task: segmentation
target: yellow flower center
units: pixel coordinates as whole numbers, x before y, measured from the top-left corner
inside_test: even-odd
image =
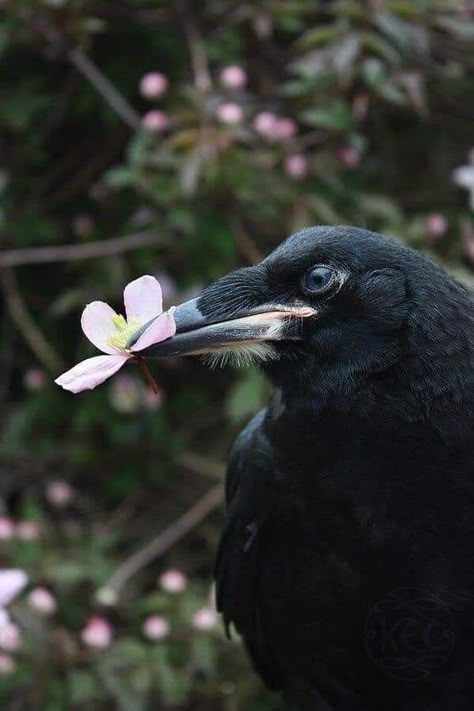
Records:
[[[143,324],[137,319],[132,319],[127,322],[123,315],[116,314],[111,318],[117,332],[108,337],[107,342],[108,345],[119,350],[127,350],[126,346],[129,340],[141,326]]]

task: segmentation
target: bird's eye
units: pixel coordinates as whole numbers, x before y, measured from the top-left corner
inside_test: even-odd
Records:
[[[336,271],[330,267],[322,265],[319,265],[309,270],[304,279],[304,286],[307,291],[314,293],[319,293],[324,292],[334,284],[336,279]]]

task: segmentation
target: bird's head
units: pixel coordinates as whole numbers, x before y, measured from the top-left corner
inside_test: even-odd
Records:
[[[457,330],[451,320],[466,292],[428,258],[396,241],[366,230],[350,227],[328,226],[305,229],[291,236],[259,264],[231,272],[206,288],[199,297],[179,306],[175,313],[177,332],[173,338],[149,349],[143,354],[151,357],[204,354],[216,363],[231,359],[239,362],[258,361],[276,384],[301,389],[315,386],[337,389],[338,384],[345,389],[361,378],[379,377],[415,348],[417,339],[423,337],[427,360],[433,357],[433,349],[439,338],[440,324],[446,335]]]

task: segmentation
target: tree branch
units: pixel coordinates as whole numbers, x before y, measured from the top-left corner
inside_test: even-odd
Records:
[[[120,565],[111,576],[99,593],[99,598],[112,602],[116,601],[122,588],[130,578],[156,558],[166,552],[200,523],[215,509],[223,502],[223,488],[220,484],[213,487],[187,511],[167,528],[143,547],[137,551]]]
[[[81,244],[76,244],[8,250],[0,251],[0,269],[14,267],[22,265],[71,261],[103,257],[114,255],[150,245],[163,245],[168,241],[148,232],[143,232],[115,238]]]

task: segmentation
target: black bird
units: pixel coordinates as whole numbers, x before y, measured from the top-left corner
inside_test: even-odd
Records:
[[[330,226],[306,229],[290,237],[259,264],[230,273],[205,289],[200,297],[177,308],[178,335],[148,351],[148,356],[213,353],[215,358],[256,359],[275,387],[270,403],[243,431],[233,447],[226,485],[227,513],[216,565],[217,601],[227,627],[233,625],[242,637],[256,669],[269,688],[281,691],[290,709],[324,711],[473,711],[474,707],[474,330],[473,295],[431,260],[396,241],[362,229]]]

